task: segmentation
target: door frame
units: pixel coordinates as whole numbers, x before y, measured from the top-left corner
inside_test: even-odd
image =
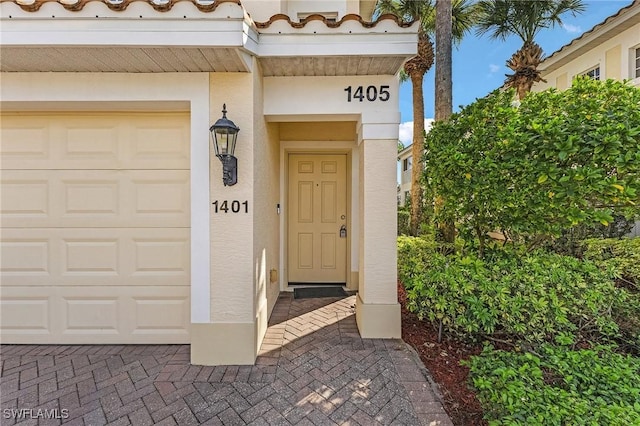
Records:
[[[346,179],[347,201],[347,234],[346,269],[345,274],[347,288],[357,290],[357,278],[354,279],[353,267],[354,251],[354,241],[357,241],[359,218],[354,217],[354,213],[357,214],[357,200],[353,200],[355,188],[353,170],[353,161],[359,157],[354,153],[358,148],[355,141],[310,142],[306,141],[281,141],[280,146],[280,250],[280,291],[293,291],[293,287],[288,286],[288,195],[289,170],[288,172],[289,155],[294,154],[310,155],[315,154],[334,155],[346,155]]]

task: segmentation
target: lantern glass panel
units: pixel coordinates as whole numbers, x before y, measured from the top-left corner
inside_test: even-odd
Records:
[[[229,134],[225,130],[227,129],[217,129],[216,131],[218,150],[217,155],[225,155],[229,154]]]

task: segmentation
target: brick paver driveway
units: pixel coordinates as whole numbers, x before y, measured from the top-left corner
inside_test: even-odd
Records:
[[[354,312],[355,297],[292,300],[291,294],[283,294],[276,305],[265,340],[255,366],[230,366],[204,367],[189,365],[189,345],[115,346],[111,345],[51,346],[4,345],[0,347],[1,368],[0,389],[2,414],[0,424],[130,425],[223,425],[375,425],[379,424],[416,425],[451,425],[419,359],[401,340],[361,339],[357,331]]]

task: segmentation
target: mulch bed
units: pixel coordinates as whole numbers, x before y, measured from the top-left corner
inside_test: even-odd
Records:
[[[441,343],[437,342],[438,335],[436,326],[426,321],[420,321],[415,314],[410,313],[406,308],[406,294],[402,285],[398,282],[398,295],[402,310],[402,336],[403,340],[413,346],[419,354],[424,364],[439,387],[444,399],[445,408],[455,426],[469,426],[488,425],[482,418],[482,410],[474,392],[467,386],[469,369],[460,365],[460,360],[467,360],[472,356],[481,353],[481,345],[470,345],[449,339],[445,335]]]

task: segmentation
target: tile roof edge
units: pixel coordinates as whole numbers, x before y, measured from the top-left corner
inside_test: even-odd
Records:
[[[391,14],[386,14],[382,15],[372,22],[366,21],[359,15],[355,14],[347,14],[338,21],[334,22],[319,14],[313,14],[297,22],[292,21],[288,15],[284,14],[275,14],[268,21],[262,22],[255,22],[256,27],[259,29],[263,29],[267,28],[275,22],[283,20],[287,22],[292,28],[300,29],[305,27],[309,22],[316,21],[321,21],[329,28],[339,28],[343,23],[351,21],[356,21],[366,28],[373,28],[382,20],[394,20],[398,26],[402,28],[406,28],[412,26],[413,22],[406,22],[402,20],[395,15]]]
[[[188,2],[193,4],[196,8],[202,12],[213,12],[220,4],[229,3],[233,3],[241,6],[240,0],[217,0],[210,4],[204,4],[200,3],[195,0],[170,0],[163,2],[155,2],[151,0],[125,0],[118,2],[114,2],[107,0],[79,0],[72,2],[61,0],[36,0],[29,3],[17,0],[0,0],[0,3],[10,2],[18,5],[23,10],[27,12],[37,12],[45,3],[57,3],[65,9],[69,11],[81,11],[89,2],[97,2],[105,4],[111,11],[122,11],[126,10],[128,6],[135,2],[141,2],[149,4],[154,9],[159,12],[166,12],[171,10],[176,3],[183,2]]]

